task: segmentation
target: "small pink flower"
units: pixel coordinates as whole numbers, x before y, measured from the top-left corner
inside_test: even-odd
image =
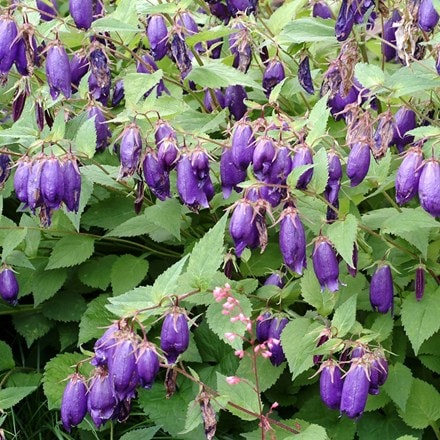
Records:
[[[279,403],[278,402],[274,402],[271,406],[271,409],[274,409],[278,407],[279,405]]]
[[[235,355],[241,359],[244,357],[244,351],[242,350],[236,350],[234,353]]]
[[[235,333],[226,332],[224,335],[226,339],[227,339],[232,342],[235,339],[236,335]]]
[[[230,385],[235,385],[241,382],[241,379],[239,377],[233,376],[228,376],[230,377],[226,377],[226,382]]]
[[[272,355],[272,353],[268,350],[264,351],[261,352],[263,353],[261,353],[264,358],[270,358]]]

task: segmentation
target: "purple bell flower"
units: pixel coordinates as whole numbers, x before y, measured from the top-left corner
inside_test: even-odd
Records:
[[[155,132],[154,134],[155,138],[156,147],[159,148],[161,142],[166,139],[171,138],[172,138],[177,141],[177,137],[175,131],[167,121],[159,119],[156,123]]]
[[[340,368],[337,363],[332,358],[323,363],[320,369],[320,393],[321,399],[325,405],[331,409],[339,409],[342,395],[343,381]]]
[[[87,73],[89,68],[89,62],[85,54],[81,52],[77,52],[79,53],[75,53],[70,61],[71,77],[72,87],[73,91],[77,90],[81,80]]]
[[[107,58],[99,43],[95,42],[89,56],[91,72],[88,81],[89,91],[93,98],[106,106],[110,95],[111,81],[111,73],[108,64]]]
[[[57,2],[56,0],[36,0],[36,4],[37,8],[40,12],[41,19],[44,21],[49,21],[53,19],[53,18],[57,16],[57,11],[58,7]]]
[[[32,162],[28,156],[24,156],[17,161],[17,166],[14,177],[14,188],[17,199],[26,206],[28,205],[28,195],[27,191],[28,183],[30,172],[32,166]]]
[[[391,269],[389,265],[382,263],[377,268],[371,279],[369,292],[371,307],[372,305],[373,310],[386,314],[390,309],[393,314],[393,299],[394,293]]]
[[[433,4],[432,0],[421,0],[418,11],[418,25],[421,30],[425,32],[432,32],[437,24],[440,18]]]
[[[328,19],[332,18],[332,14],[331,10],[325,1],[317,1],[313,3],[312,14],[313,17],[318,17],[324,19]]]
[[[209,54],[212,59],[218,59],[220,58],[223,44],[223,38],[220,37],[215,39],[207,41],[207,47],[209,51]]]
[[[17,300],[19,292],[19,287],[17,279],[14,272],[7,266],[3,266],[3,267],[0,271],[0,297],[5,301],[14,307],[17,303]]]
[[[52,45],[50,46],[47,52],[46,63],[46,74],[51,96],[53,100],[56,100],[61,92],[66,98],[70,98],[71,94],[71,72],[69,59],[65,50],[59,41],[57,41]]]
[[[321,287],[321,292],[327,287],[329,291],[334,292],[339,289],[339,268],[337,256],[328,238],[324,236],[320,236],[316,239],[312,258],[314,271]]]
[[[341,7],[340,7],[335,26],[335,35],[338,41],[345,41],[348,37],[352,30],[354,23],[354,16],[353,9],[349,5],[347,0],[342,0]],[[356,0],[353,2],[356,3]]]
[[[269,332],[273,318],[272,314],[269,312],[265,312],[257,318],[256,327],[256,337],[257,341],[261,344],[265,342],[269,339]]]
[[[189,345],[189,328],[186,314],[177,308],[174,308],[167,313],[163,322],[160,337],[160,345],[165,354],[168,364],[175,364],[179,355],[186,351]]]
[[[415,290],[416,300],[419,301],[423,298],[425,287],[425,267],[423,266],[419,266],[416,270]]]
[[[204,98],[203,100],[204,106],[207,112],[211,113],[215,109],[218,107],[221,109],[225,108],[225,98],[223,92],[219,89],[206,89],[204,94]],[[214,102],[212,96],[212,92],[215,96],[216,102]]]
[[[226,0],[227,7],[231,14],[234,17],[241,13],[246,13],[244,14],[249,15],[256,12],[258,2],[254,0]]]
[[[236,256],[240,257],[245,248],[245,247],[254,248],[258,246],[259,242],[258,231],[255,222],[255,215],[253,205],[246,199],[242,199],[236,205],[232,214],[229,227],[230,234],[234,242]]]
[[[43,203],[47,208],[54,209],[58,209],[60,206],[64,196],[64,178],[62,166],[59,160],[56,156],[52,155],[44,161],[41,172],[40,190]]]
[[[271,353],[270,360],[273,366],[278,366],[286,360],[284,352],[281,343],[281,336],[282,332],[289,321],[287,318],[282,318],[274,317],[271,321],[271,323],[268,334],[267,344],[269,349]]]
[[[304,144],[300,144],[294,147],[294,151],[295,153],[293,157],[293,169],[303,165],[309,165],[313,164],[313,159],[312,154],[310,148]],[[302,173],[297,182],[296,187],[298,189],[305,189],[312,178],[313,174],[313,168],[312,168]]]
[[[385,21],[383,29],[383,40],[384,40],[381,44],[382,52],[386,61],[391,61],[395,59],[397,55],[397,52],[395,48],[390,45],[396,46],[396,33],[397,27],[393,26],[401,20],[401,16],[398,10],[394,9],[390,18]]]
[[[63,394],[61,405],[61,418],[64,429],[70,433],[72,427],[76,426],[82,422],[87,412],[87,389],[84,377],[78,373],[73,373],[70,377]]]
[[[421,171],[419,180],[418,193],[421,207],[427,212],[434,217],[440,217],[440,162],[434,158],[426,159]]]
[[[259,179],[263,179],[269,173],[272,162],[274,160],[276,152],[274,140],[267,136],[262,136],[257,139],[253,153],[253,170],[255,174]]]
[[[9,155],[7,154],[0,154],[0,189],[2,189],[5,183],[9,177],[11,172],[11,159]]]
[[[300,219],[297,209],[293,207],[287,207],[282,211],[280,218],[281,219],[280,224],[279,243],[284,262],[287,267],[293,271],[301,275],[307,264],[306,259],[306,240],[304,228]]]
[[[279,272],[274,272],[268,277],[264,283],[264,285],[274,285],[280,288],[283,288],[285,284],[285,281],[283,275]]]
[[[385,382],[388,376],[388,363],[382,351],[379,349],[370,355],[366,357],[371,360],[369,364],[369,380],[370,378],[369,394],[375,395],[379,394],[379,386],[382,386]]]
[[[44,164],[47,158],[45,155],[40,155],[33,159],[29,172],[29,175],[27,189],[27,199],[28,205],[32,213],[35,214],[35,210],[43,205],[42,195],[40,190],[41,186],[41,175]]]
[[[304,90],[308,93],[313,95],[315,91],[314,88],[310,70],[310,66],[309,57],[305,56],[301,61],[298,68],[298,79],[300,84]]]
[[[24,90],[16,89],[14,96],[14,99],[12,103],[12,119],[15,123],[21,117],[26,101],[28,94],[26,90]]]
[[[122,134],[120,149],[120,154],[121,166],[118,178],[122,178],[132,176],[139,167],[140,159],[142,148],[142,140],[139,128],[134,122],[125,128]]]
[[[16,58],[17,48],[16,40],[18,32],[17,25],[13,18],[9,15],[2,15],[0,18],[0,75],[7,75],[12,67],[13,64]]]
[[[268,99],[270,94],[277,84],[284,80],[285,76],[285,71],[282,63],[277,59],[275,58],[269,61],[263,74],[263,79],[262,83],[265,94]]]
[[[81,192],[81,176],[78,165],[78,162],[75,156],[69,153],[64,160],[63,166],[64,190],[63,201],[65,205],[67,210],[73,212],[77,213],[79,209],[80,196]]]
[[[184,11],[179,14],[177,21],[177,24],[182,27],[185,35],[193,36],[199,32],[199,28],[190,12]],[[199,53],[203,53],[204,51],[201,42],[199,42],[194,45],[194,49]],[[188,52],[189,55],[192,59],[192,52]]]
[[[124,84],[122,79],[118,79],[115,83],[113,91],[112,102],[112,107],[117,107],[124,98],[125,97],[125,93]]]
[[[116,345],[116,340],[115,338],[119,329],[118,323],[114,322],[111,326],[109,326],[102,336],[95,342],[94,347],[94,351],[95,355],[90,363],[95,366],[107,366],[109,360],[113,355],[114,350]]]
[[[397,172],[395,184],[396,192],[396,201],[400,206],[410,201],[417,193],[423,160],[423,153],[420,146],[410,148],[407,152]]]
[[[394,118],[395,120],[393,135],[393,137],[390,143],[391,145],[395,144],[399,152],[403,151],[405,146],[413,142],[415,137],[405,134],[409,131],[416,128],[416,116],[413,110],[406,107],[401,107],[396,113]]]
[[[252,161],[255,148],[255,138],[253,134],[253,130],[251,125],[247,120],[242,120],[235,124],[231,139],[231,143],[232,157],[235,165],[242,170],[246,170]]]
[[[237,31],[229,35],[229,44],[230,50],[234,58],[233,63],[233,67],[245,73],[248,71],[250,64],[252,56],[252,51],[250,43],[250,38],[249,33],[246,27],[242,23],[238,22],[233,25],[233,29]]]
[[[95,118],[94,120],[97,138],[96,139],[96,151],[100,152],[105,150],[109,144],[109,140],[111,137],[111,133],[101,107],[95,104],[89,106],[87,111],[89,119]]]
[[[32,72],[34,67],[37,63],[37,44],[34,34],[34,29],[31,25],[27,23],[23,25],[21,32],[23,36],[15,43],[16,49],[16,54],[15,63],[17,70],[21,75],[26,76],[30,75]]]
[[[148,342],[144,341],[138,345],[138,349],[136,359],[136,363],[140,384],[144,388],[150,390],[158,373],[160,368],[159,358],[154,345]]]
[[[232,152],[232,148],[225,148],[221,156],[220,163],[220,174],[223,196],[226,200],[230,195],[233,189],[240,191],[237,185],[245,180],[247,175],[246,170],[242,170],[236,167],[233,160]]]
[[[147,35],[149,41],[152,54],[155,61],[163,59],[167,53],[169,48],[168,35],[168,31],[164,17],[161,15],[151,15],[149,18],[146,31]]]
[[[158,160],[157,155],[151,149],[147,149],[142,165],[144,179],[150,190],[158,199],[163,201],[167,198],[171,198],[169,173],[164,168],[162,162]]]
[[[171,136],[166,138],[159,142],[158,147],[157,153],[157,157],[161,164],[164,170],[168,172],[175,168],[180,152],[177,142],[175,137]]]
[[[40,131],[42,131],[44,127],[44,111],[42,105],[40,101],[36,100],[35,103],[35,117],[37,126]]]
[[[225,91],[225,104],[228,108],[231,114],[237,121],[241,119],[245,114],[247,110],[247,106],[244,102],[248,97],[246,92],[243,86],[239,85],[232,86],[228,86]]]
[[[171,51],[172,57],[178,68],[181,73],[181,77],[184,78],[188,75],[192,68],[192,65],[188,47],[183,36],[178,33],[175,33],[172,38],[171,45]]]
[[[346,173],[349,178],[351,182],[352,187],[359,185],[364,179],[368,172],[370,164],[371,156],[370,152],[370,148],[368,144],[363,142],[356,142],[352,147],[349,153],[348,158],[347,164]]]
[[[231,14],[227,6],[220,0],[213,0],[209,1],[209,9],[212,15],[223,21],[226,26],[228,24],[231,17]]]
[[[69,11],[74,21],[77,28],[87,30],[90,28],[93,20],[93,0],[69,0]]]

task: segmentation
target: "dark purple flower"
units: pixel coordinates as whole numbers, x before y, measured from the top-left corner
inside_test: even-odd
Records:
[[[377,268],[371,279],[369,292],[371,307],[372,305],[372,309],[381,313],[387,313],[390,309],[393,313],[393,299],[394,293],[392,275],[390,266],[382,262]]]
[[[270,328],[269,328],[267,344],[269,349],[271,353],[270,360],[273,366],[278,366],[286,360],[284,352],[281,343],[281,336],[282,332],[289,321],[287,318],[274,317],[271,322]]]
[[[91,72],[88,80],[89,90],[94,99],[100,102],[106,106],[110,95],[111,81],[111,73],[108,65],[108,61],[106,56],[99,43],[94,43],[89,57]]]
[[[225,98],[223,92],[219,89],[208,89],[208,87],[205,91],[203,100],[204,106],[207,112],[211,113],[213,110],[219,107],[221,109],[225,108]],[[213,98],[212,94],[214,94],[216,103],[213,99]]]
[[[232,157],[235,165],[242,170],[246,170],[252,161],[255,147],[255,139],[251,125],[247,120],[242,120],[235,124],[231,139],[231,143]]]
[[[44,21],[49,21],[53,19],[53,18],[57,16],[57,8],[58,8],[56,0],[36,0],[36,5],[39,11],[40,11],[41,19]]]
[[[87,404],[88,410],[94,423],[97,428],[101,427],[107,420],[111,419],[114,415],[118,400],[115,395],[112,381],[107,370],[102,367],[97,367],[90,383]]]
[[[116,343],[116,339],[115,338],[119,330],[119,326],[117,322],[115,322],[110,326],[109,326],[102,336],[95,342],[94,346],[94,350],[95,356],[90,363],[95,366],[107,366],[109,360],[113,355]]]
[[[397,172],[395,184],[396,192],[396,201],[400,206],[410,201],[417,193],[422,165],[423,159],[423,153],[420,146],[416,146],[411,148],[407,151],[403,160]]]
[[[69,0],[69,11],[74,21],[77,28],[86,30],[89,29],[93,20],[93,0]]]
[[[168,35],[168,31],[164,17],[161,15],[151,15],[149,18],[146,31],[147,35],[150,45],[151,51],[153,55],[154,60],[158,61],[165,57],[167,53],[169,48]]]
[[[246,170],[242,170],[236,167],[233,161],[232,150],[231,148],[225,148],[221,156],[220,163],[220,174],[223,196],[226,200],[230,195],[234,187],[237,191],[241,190],[236,186],[245,180],[247,175]]]
[[[312,154],[310,148],[304,144],[300,144],[294,147],[294,153],[292,164],[294,169],[300,166],[313,164],[313,159]],[[312,178],[313,174],[313,168],[310,168],[302,173],[297,182],[296,187],[298,189],[305,189]]]
[[[104,4],[103,5],[104,0],[92,0],[93,4],[93,18],[94,20],[98,18],[102,17],[105,15]]]
[[[194,19],[190,13],[186,11],[183,11],[178,14],[177,24],[183,28],[183,34],[191,36],[197,34],[199,30],[198,26]],[[201,42],[197,42],[199,43],[194,44],[194,48],[199,54],[204,52]],[[192,57],[192,52],[187,52],[191,59]]]
[[[57,99],[61,91],[66,98],[70,98],[71,94],[71,72],[69,59],[65,50],[59,41],[57,41],[48,48],[46,59],[46,74],[51,96],[53,100]]]
[[[50,155],[44,162],[41,173],[40,190],[43,202],[46,207],[52,209],[58,209],[60,206],[64,196],[64,178],[62,166],[59,160],[55,155]]]
[[[21,202],[27,207],[28,201],[28,195],[27,191],[28,183],[30,172],[32,166],[32,162],[28,156],[24,156],[17,161],[17,166],[14,177],[14,188],[16,195],[17,199]]]
[[[421,30],[425,32],[432,32],[437,24],[440,18],[433,4],[432,0],[421,0],[418,11],[418,25]]]
[[[255,12],[256,12],[257,5],[257,1],[253,0],[226,0],[227,7],[231,14],[234,17],[240,13],[244,13],[247,15],[249,15]]]
[[[351,104],[357,101],[359,97],[359,89],[353,85],[349,90],[347,94],[344,94],[340,91],[336,92],[333,97],[329,97],[328,101],[328,105],[332,114],[337,121],[343,117],[343,112],[347,105]]]
[[[309,56],[304,56],[301,61],[298,68],[298,79],[300,84],[306,92],[313,95],[315,90],[314,89],[313,83],[310,70]]]
[[[352,256],[353,266],[349,266],[351,265],[347,264],[347,269],[349,273],[352,277],[355,277],[357,275],[358,255],[358,247],[356,243],[354,243],[353,247],[353,251]]]
[[[306,266],[306,240],[304,228],[300,219],[296,208],[292,207],[288,207],[282,211],[281,217],[279,239],[279,243],[284,262],[289,269],[301,275],[303,270]]]
[[[252,56],[252,51],[250,43],[250,38],[249,33],[246,27],[241,23],[237,22],[232,27],[235,32],[229,35],[229,44],[230,50],[234,58],[232,66],[245,73],[247,72],[250,65],[251,60]]]
[[[183,36],[178,33],[175,33],[172,38],[171,45],[171,52],[173,59],[181,73],[181,77],[184,78],[188,75],[192,68],[191,59],[189,54],[189,50],[183,37]]]
[[[177,141],[176,133],[169,123],[167,121],[159,119],[156,123],[155,132],[154,134],[155,138],[156,147],[159,147],[161,142],[166,139],[171,138],[172,138]]]
[[[65,430],[70,433],[73,426],[78,426],[84,418],[87,412],[87,389],[84,377],[78,373],[73,373],[70,377],[63,394],[61,405],[61,419]]]
[[[178,159],[179,153],[179,148],[177,144],[176,138],[171,135],[167,138],[163,139],[159,142],[158,146],[157,155],[158,160],[160,161],[163,168],[168,172],[175,168]]]
[[[36,208],[42,206],[43,202],[40,189],[41,185],[41,174],[43,166],[46,160],[46,155],[40,155],[32,160],[32,164],[29,171],[29,175],[27,189],[27,202],[30,209],[32,213],[35,213]]]
[[[413,142],[415,136],[406,135],[407,132],[415,128],[416,128],[416,116],[413,110],[406,107],[401,107],[396,113],[394,118],[395,122],[393,134],[393,137],[390,143],[391,145],[395,144],[399,152],[402,152],[405,146]]]
[[[25,90],[16,89],[14,97],[12,104],[12,119],[15,123],[21,117],[26,101],[28,94]]]
[[[256,323],[256,337],[257,341],[261,344],[267,341],[269,337],[269,332],[273,318],[272,314],[269,312],[265,312],[257,318]]]
[[[72,86],[74,92],[78,87],[81,80],[87,73],[89,68],[89,62],[85,54],[81,52],[75,53],[70,61],[71,77]]]
[[[0,271],[0,295],[3,300],[14,306],[17,304],[17,300],[19,292],[19,287],[17,279],[14,272],[7,266],[3,266],[3,267]]]
[[[35,117],[37,126],[40,131],[42,131],[44,127],[44,112],[43,107],[40,101],[36,99],[35,104]]]
[[[379,386],[382,386],[385,382],[388,376],[388,363],[384,355],[382,350],[378,349],[375,352],[368,356],[367,355],[367,360],[369,360],[369,377],[370,383],[369,390],[369,394],[375,395],[379,394]]]
[[[10,175],[11,169],[11,159],[9,155],[7,154],[0,154],[0,189],[2,188],[5,182],[6,182]]]
[[[364,179],[368,172],[370,164],[371,156],[370,152],[370,148],[368,144],[364,142],[356,142],[352,147],[349,153],[348,158],[346,172],[348,178],[350,179],[352,187],[359,185]]]
[[[78,166],[78,162],[75,156],[69,154],[64,160],[63,166],[64,186],[64,192],[63,201],[65,205],[67,210],[73,212],[77,213],[79,209],[79,205],[81,189],[81,175]]]
[[[335,34],[338,41],[345,41],[348,37],[352,30],[354,23],[354,15],[353,10],[349,4],[347,0],[342,0],[341,7],[340,7],[335,26]],[[356,3],[356,0],[353,2]]]
[[[423,296],[425,288],[425,267],[421,265],[421,266],[417,267],[416,272],[415,288],[416,300],[419,301],[423,298]]]
[[[137,73],[151,74],[157,71],[158,67],[153,58],[149,54],[145,53],[145,54],[141,56],[141,61],[137,61]],[[158,84],[154,87],[146,91],[144,95],[146,97],[151,93],[154,88],[156,88],[156,95],[157,97],[161,96],[163,92],[169,93],[165,86],[162,79]]]
[[[325,1],[317,1],[313,3],[312,16],[314,17],[318,17],[324,19],[328,19],[332,18],[332,14],[331,10]]]
[[[189,328],[186,314],[177,308],[175,308],[168,312],[162,324],[160,339],[160,345],[165,354],[168,363],[173,364],[175,363],[179,355],[186,351],[189,345]]]
[[[331,329],[326,327],[320,332],[318,341],[315,347],[319,347],[329,340],[332,336],[332,334]],[[313,363],[316,365],[322,362],[323,356],[324,355],[314,355],[313,358]]]
[[[439,188],[440,178],[440,162],[433,157],[426,160],[421,171],[419,180],[418,193],[421,207],[434,217],[440,217],[440,192]]]
[[[235,207],[230,220],[229,231],[234,243],[236,256],[240,257],[245,248],[245,247],[254,248],[258,246],[259,242],[258,231],[255,222],[255,214],[254,209],[250,201],[246,199],[241,199]]]
[[[330,150],[327,156],[328,160],[328,170],[329,178],[328,183],[331,184],[339,183],[342,177],[342,168],[341,163],[339,157],[336,153],[334,149]]]
[[[114,107],[118,106],[125,96],[125,92],[123,80],[119,78],[115,83],[113,91],[112,102],[112,106]]]
[[[143,173],[145,181],[153,194],[160,200],[164,200],[171,197],[169,174],[164,168],[162,162],[158,160],[157,155],[151,149],[147,149],[142,165]]]
[[[102,106],[94,105],[90,105],[87,110],[89,119],[94,118],[94,123],[96,131],[96,151],[100,152],[105,150],[109,143],[109,139],[111,138],[111,133],[109,129],[108,124],[105,117],[101,107]]]
[[[280,288],[283,288],[285,284],[285,282],[284,278],[282,274],[278,272],[274,272],[265,280],[264,285],[274,285]]]
[[[207,43],[207,49],[208,47],[210,57],[214,59],[218,59],[220,58],[223,44],[223,38],[220,37],[212,40],[208,40]]]
[[[247,110],[247,106],[244,102],[248,97],[246,92],[243,86],[239,85],[235,85],[233,86],[228,86],[225,91],[225,104],[228,108],[230,112],[238,122],[245,114]]]
[[[160,368],[159,358],[157,354],[155,346],[149,342],[143,341],[138,345],[138,349],[136,359],[136,365],[140,383],[143,388],[147,389],[151,388],[158,373]]]
[[[343,380],[341,377],[341,371],[337,363],[332,358],[323,363],[320,369],[320,393],[321,399],[325,405],[331,409],[339,409],[341,401],[343,384]]]
[[[341,401],[340,408],[341,414],[345,414],[350,418],[357,418],[361,416],[365,408],[370,384],[369,381],[367,371],[367,365],[364,364],[361,358],[353,360],[350,368],[345,377],[342,389]]]
[[[312,256],[313,265],[316,276],[317,277],[321,287],[322,292],[326,287],[332,292],[338,291],[339,285],[339,267],[336,253],[327,237],[323,236],[319,236],[315,241],[314,250]]]
[[[275,144],[273,139],[269,137],[264,135],[257,139],[253,153],[253,159],[252,157],[253,166],[253,170],[256,176],[260,179],[262,179],[269,173],[272,162],[274,160],[276,152]]]
[[[386,61],[390,61],[395,59],[397,55],[397,52],[395,48],[396,44],[396,33],[397,27],[393,26],[401,20],[401,16],[398,10],[394,9],[390,18],[385,21],[383,28],[383,40],[381,44],[383,54]]]
[[[17,45],[16,42],[18,31],[16,23],[13,18],[9,15],[2,15],[0,18],[0,75],[7,75],[9,72],[16,58]]]
[[[142,140],[139,128],[134,122],[125,128],[122,134],[120,149],[121,168],[119,174],[119,178],[122,178],[133,175],[139,166],[142,147]]]
[[[215,0],[213,1],[209,1],[209,8],[212,15],[218,18],[223,21],[226,26],[228,24],[231,17],[231,14],[227,6],[220,0]]]
[[[37,63],[37,43],[34,34],[34,29],[31,24],[25,23],[21,30],[21,38],[15,43],[16,49],[16,54],[15,63],[17,70],[21,75],[26,76],[32,73],[34,67]]]
[[[262,85],[267,98],[271,95],[270,94],[277,84],[284,80],[285,76],[285,71],[282,63],[278,59],[274,58],[269,61],[263,74],[263,78]]]

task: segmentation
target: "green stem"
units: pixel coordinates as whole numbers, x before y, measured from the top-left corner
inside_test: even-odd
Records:
[[[434,432],[437,439],[438,440],[440,440],[440,430],[438,426],[436,421],[432,422],[431,421],[430,425]]]

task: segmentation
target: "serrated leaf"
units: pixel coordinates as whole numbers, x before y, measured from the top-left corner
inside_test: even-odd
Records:
[[[50,298],[56,294],[61,288],[64,284],[67,278],[67,270],[65,269],[44,270],[43,268],[38,269],[40,270],[35,271],[32,277],[32,290],[34,298],[34,302],[36,306],[42,303]]]
[[[138,315],[138,311],[141,309],[150,308],[157,305],[157,303],[152,301],[151,295],[152,289],[151,285],[144,287],[138,287],[127,293],[109,299],[110,304],[106,305],[106,308],[117,316],[122,317],[137,315],[138,319],[142,321],[145,317],[161,313],[162,309],[156,309],[145,311]]]
[[[358,221],[356,217],[348,213],[344,220],[340,220],[336,221],[330,225],[327,230],[327,235],[337,251],[339,253],[346,263],[353,267],[353,251],[357,233]]]
[[[295,18],[298,11],[306,4],[306,0],[295,0],[293,1],[284,3],[270,15],[267,25],[274,35],[279,34],[282,29]]]
[[[439,318],[440,312],[440,304],[438,300],[440,293],[440,287],[436,291],[428,289],[425,293],[422,301],[418,302],[414,295],[409,295],[403,300],[401,313],[402,323],[405,331],[411,343],[415,353],[417,355],[422,343],[435,333],[440,329],[440,322]]]
[[[75,152],[81,153],[85,155],[89,158],[93,158],[96,151],[96,139],[97,137],[94,117],[86,120],[79,128],[76,134],[74,144],[75,148]]]
[[[14,249],[23,242],[27,234],[27,228],[18,228],[16,229],[10,230],[8,234],[3,241],[2,246],[3,250],[2,251],[2,261],[5,261],[7,257],[11,254]]]
[[[300,177],[307,171],[314,168],[315,164],[310,164],[306,165],[301,165],[297,167],[294,168],[287,178],[287,185],[292,188],[292,189],[296,187],[297,184]]]
[[[177,199],[168,199],[164,201],[158,201],[156,205],[146,208],[144,214],[148,219],[149,222],[167,231],[175,237],[180,242],[180,230],[184,207]]]
[[[396,364],[389,366],[389,372],[388,377],[383,387],[383,389],[401,410],[405,411],[408,398],[411,391],[413,380],[412,374],[410,369],[401,363],[397,362]]]
[[[300,374],[313,366],[313,351],[316,345],[316,333],[312,331],[318,327],[319,327],[319,323],[310,319],[301,317],[290,321],[281,333],[281,342],[289,367],[293,380],[300,375]]]
[[[87,307],[86,301],[80,293],[68,292],[62,292],[45,302],[42,311],[43,315],[49,319],[64,322],[80,321],[83,314]]]
[[[418,358],[423,365],[427,368],[435,373],[440,374],[440,358],[439,356],[429,355],[419,354]]]
[[[0,341],[0,372],[14,368],[15,364],[13,357],[12,350],[10,346],[5,342],[4,341]]]
[[[314,143],[322,136],[326,133],[327,124],[330,114],[330,110],[327,105],[328,97],[329,96],[325,95],[316,103],[312,109],[308,118],[307,125],[309,129],[309,132],[306,139],[307,144],[313,147]]]
[[[119,440],[137,440],[141,439],[144,440],[149,440],[153,439],[155,435],[160,428],[159,426],[153,426],[155,427],[151,427],[139,429],[133,429],[121,436]]]
[[[64,139],[65,132],[66,126],[65,116],[64,112],[59,112],[56,116],[54,120],[53,124],[51,128],[51,141],[55,143],[60,140]]]
[[[144,94],[159,83],[163,75],[163,71],[160,69],[150,74],[138,73],[130,73],[125,75],[123,80],[124,84],[125,95],[126,103],[126,107],[131,109],[135,109],[138,102]]]
[[[418,127],[407,132],[406,131],[406,135],[413,136],[414,136],[415,140],[418,140],[432,137],[436,137],[440,136],[440,128],[435,126],[430,125],[426,126]]]
[[[135,34],[139,32],[139,27],[132,25],[113,17],[104,17],[96,20],[92,23],[92,27],[94,31],[99,32],[126,32]]]
[[[375,339],[379,342],[385,341],[389,337],[392,332],[394,323],[393,317],[389,314],[380,314],[375,320],[370,330],[374,332],[378,335]]]
[[[185,428],[178,434],[184,434],[188,433],[192,431],[196,428],[203,423],[202,415],[201,414],[200,406],[197,402],[193,401],[188,404],[185,420]]]
[[[50,256],[46,269],[52,269],[75,266],[84,262],[94,253],[94,238],[87,236],[78,234],[73,236],[67,236],[60,239],[55,245]]]
[[[32,314],[20,315],[13,316],[13,323],[14,327],[19,334],[24,338],[28,347],[30,347],[33,343],[36,340],[48,333],[51,328],[53,327],[53,323],[40,313],[36,313]]]
[[[117,225],[113,230],[109,232],[106,236],[123,237],[132,237],[142,235],[149,234],[157,230],[157,226],[156,226],[149,222],[147,215],[138,215],[140,216],[133,217]]]
[[[303,431],[293,437],[296,439],[301,440],[328,440],[329,438],[324,427],[315,424],[311,424]]]
[[[111,282],[114,296],[121,294],[133,289],[135,287],[144,279],[148,271],[149,265],[148,261],[140,257],[136,257],[130,254],[126,254],[119,257],[113,264],[111,270]]]
[[[189,259],[187,273],[190,274],[192,281],[192,286],[204,290],[209,286],[211,278],[213,277],[223,261],[224,245],[224,237],[227,218],[226,213],[195,245],[192,251]]]
[[[419,379],[414,379],[411,389],[410,395],[407,402],[405,411],[398,412],[406,424],[416,429],[423,429],[435,422],[440,418],[440,393],[430,384]]]
[[[90,260],[84,263],[79,267],[78,272],[78,277],[82,283],[90,287],[99,289],[104,290],[109,286],[110,282],[111,270],[110,270],[112,266],[118,257],[115,255],[106,255],[106,256],[99,258],[95,260]]]
[[[0,390],[0,409],[5,410],[10,408],[20,402],[24,398],[30,394],[38,388],[35,386],[30,386],[28,387],[11,387]]]
[[[239,314],[239,311],[234,309],[229,316],[222,313],[223,309],[223,302],[214,302],[208,306],[206,313],[206,318],[210,329],[223,341],[234,348],[236,350],[242,349],[243,343],[242,336],[244,336],[246,330],[245,326],[241,321],[231,322],[231,317]],[[250,301],[246,296],[238,294],[233,295],[240,303],[242,313],[246,316],[251,316],[252,310],[252,306]],[[234,340],[230,341],[225,336],[225,332],[233,333],[237,335]]]
[[[321,148],[314,156],[313,160],[314,162],[314,166],[312,178],[308,186],[308,188],[318,194],[322,193],[326,187],[328,180],[328,164],[327,153],[325,148]]]
[[[385,75],[383,71],[378,66],[374,64],[364,63],[358,63],[355,67],[355,71],[354,73],[356,78],[364,87],[369,88],[373,88],[381,86],[385,81]]]
[[[282,43],[283,42],[302,44],[306,42],[313,42],[324,41],[328,43],[336,43],[336,40],[334,32],[334,23],[330,20],[325,20],[317,18],[301,18],[290,22],[284,29],[284,30],[279,37]]]
[[[356,314],[357,294],[354,294],[336,309],[332,321],[332,327],[337,328],[337,337],[342,338],[348,333],[355,323],[356,319]]]
[[[226,381],[226,376],[225,376],[217,372],[217,391],[220,393],[221,397],[251,412],[255,413],[255,416],[239,410],[230,405],[227,405],[227,409],[233,414],[244,420],[255,420],[258,416],[259,412],[258,397],[249,378],[245,381],[241,381],[237,384],[233,385],[229,385]]]
[[[434,89],[438,87],[438,79],[436,74],[432,73],[423,66],[420,68],[413,68],[417,66],[411,66],[411,68],[407,67],[403,67],[399,69],[392,75],[388,77],[385,85],[390,88],[393,92],[394,97],[411,96],[423,91]]]
[[[87,377],[88,377],[93,367],[88,362],[84,362],[85,356],[79,353],[62,353],[64,354],[59,354],[46,363],[43,379],[43,389],[48,402],[48,406],[49,410],[56,409],[60,409],[62,397],[67,382],[65,380],[69,375],[75,373],[75,365],[79,364],[79,372]]]

